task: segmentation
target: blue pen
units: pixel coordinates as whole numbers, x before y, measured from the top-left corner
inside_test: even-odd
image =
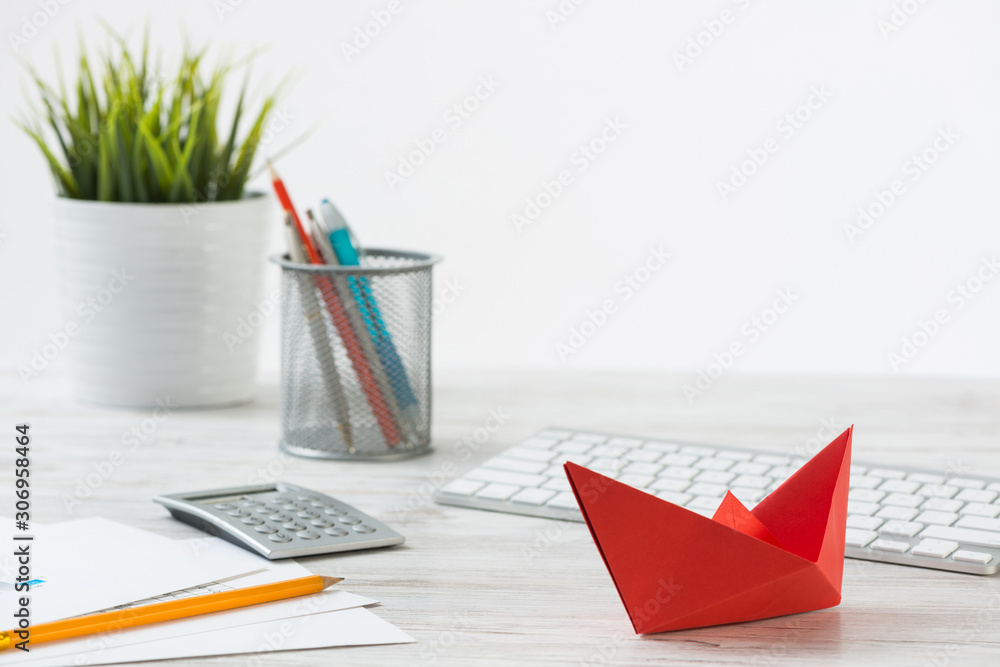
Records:
[[[401,409],[412,414],[416,409],[418,402],[409,382],[405,368],[393,342],[391,335],[378,308],[368,280],[363,277],[348,277],[348,283],[361,312],[363,320],[389,378],[394,393]],[[321,202],[321,210],[325,231],[340,264],[346,266],[360,266],[360,258],[351,237],[350,229],[341,214],[327,198]]]

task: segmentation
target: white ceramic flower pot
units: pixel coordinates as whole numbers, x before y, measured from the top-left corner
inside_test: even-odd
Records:
[[[188,205],[107,203],[57,198],[53,208],[53,221],[74,393],[81,400],[118,406],[139,407],[166,404],[179,407],[217,406],[247,401],[253,396],[257,356],[256,340],[238,321],[254,312],[260,297],[268,225],[274,222],[269,199],[259,194],[239,201]]]

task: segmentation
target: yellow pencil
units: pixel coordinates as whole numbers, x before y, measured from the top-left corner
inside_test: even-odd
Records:
[[[127,609],[101,613],[42,624],[25,629],[15,629],[0,633],[0,651],[5,650],[26,639],[30,645],[160,622],[193,616],[315,593],[321,591],[342,580],[341,578],[314,575],[286,581],[148,605]]]

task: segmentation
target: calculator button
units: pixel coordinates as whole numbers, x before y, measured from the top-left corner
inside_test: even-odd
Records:
[[[338,517],[347,515],[349,513],[346,511],[333,506],[325,508],[324,513],[329,515]]]
[[[295,498],[300,501],[312,501],[317,500],[317,496],[313,495],[299,495]]]
[[[242,504],[249,506],[256,506],[265,504],[255,497],[243,495],[241,499]]]
[[[348,535],[348,531],[340,527],[336,526],[333,526],[325,528],[324,532],[331,536],[340,537]]]
[[[232,503],[220,503],[214,505],[215,508],[221,510],[230,510],[236,508],[236,505]]]
[[[292,517],[288,514],[281,512],[270,514],[269,519],[279,522],[284,522],[291,521]]]
[[[256,516],[251,515],[242,518],[241,522],[248,525],[260,525],[264,523],[263,519]]]
[[[278,530],[269,524],[263,523],[254,527],[257,532],[264,533],[276,533]]]
[[[277,532],[268,535],[268,539],[272,541],[282,543],[289,542],[293,539],[285,533]]]
[[[298,532],[295,534],[300,538],[310,540],[316,539],[320,537],[318,533],[314,531],[306,529]]]
[[[226,514],[232,517],[240,517],[247,516],[248,512],[241,508],[235,508],[227,511]]]
[[[274,512],[274,508],[269,507],[265,506],[256,506],[253,508],[253,512],[261,514],[270,514]]]
[[[313,500],[315,501],[310,502],[310,506],[317,509],[326,507],[327,505],[326,503],[318,500]]]
[[[288,495],[279,494],[279,495],[272,496],[269,500],[276,503],[284,502],[288,502],[292,501],[292,497]]]
[[[345,524],[352,525],[360,524],[362,519],[352,516],[344,516],[338,519],[340,522]]]
[[[304,510],[306,511],[301,511],[297,513],[297,517],[308,519],[314,519],[319,517],[319,514],[313,511],[309,510]]]
[[[370,533],[375,532],[376,529],[365,524],[361,524],[353,526],[353,530],[359,533]]]
[[[296,521],[292,521],[283,524],[284,527],[290,530],[297,531],[306,529],[306,526]]]
[[[333,525],[333,520],[323,517],[319,517],[310,521],[310,524],[317,527],[327,527]]]

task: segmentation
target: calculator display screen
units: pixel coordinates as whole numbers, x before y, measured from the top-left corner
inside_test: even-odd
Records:
[[[202,496],[188,497],[187,500],[193,502],[198,502],[202,504],[215,504],[225,502],[234,502],[248,496],[266,493],[272,493],[278,489],[273,488],[258,490],[248,493],[233,494]]]

